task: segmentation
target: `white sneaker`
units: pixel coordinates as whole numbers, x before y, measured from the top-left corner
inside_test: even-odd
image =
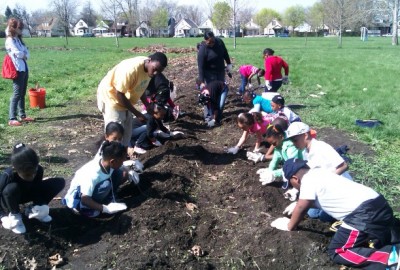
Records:
[[[146,150],[137,146],[134,147],[134,152],[136,152],[138,154],[143,154],[147,152]]]
[[[1,220],[3,228],[11,230],[15,233],[18,234],[24,234],[26,231],[25,225],[23,223],[21,214],[11,214],[11,213],[7,216],[5,216],[1,218]]]

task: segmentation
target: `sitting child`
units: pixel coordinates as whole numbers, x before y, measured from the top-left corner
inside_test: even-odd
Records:
[[[274,112],[279,114],[283,114],[288,118],[289,122],[290,123],[297,122],[301,122],[301,118],[286,106],[285,105],[285,101],[282,95],[277,95],[273,97],[271,101],[271,106]]]
[[[259,85],[261,84],[260,79],[260,77],[264,76],[265,72],[264,69],[260,69],[254,66],[250,65],[243,65],[239,67],[239,72],[241,76],[241,85],[239,89],[238,95],[243,95],[244,92],[247,85],[248,84],[249,84],[249,88],[252,88],[251,80],[253,76],[256,76],[258,84]]]
[[[70,187],[62,202],[76,212],[88,217],[95,217],[101,213],[113,214],[126,209],[127,207],[125,203],[116,203],[115,193],[121,183],[122,178],[118,177],[113,177],[113,172],[121,167],[126,158],[126,147],[120,143],[115,141],[111,142],[106,141],[102,146],[101,151],[101,159],[93,159],[87,163],[76,172],[71,182]]]
[[[2,215],[1,220],[3,228],[8,229],[17,234],[22,234],[27,231],[21,217],[19,205],[28,202],[32,202],[33,206],[26,208],[25,213],[28,218],[35,218],[42,222],[50,222],[52,219],[49,213],[49,202],[65,187],[65,180],[62,178],[50,178],[43,181],[43,176],[44,172],[43,168],[39,163],[39,158],[34,150],[21,143],[14,145],[13,152],[11,158],[12,167],[6,169],[0,176],[0,203]]]
[[[256,141],[254,151],[258,153],[263,137],[261,137],[265,134],[267,127],[278,115],[274,115],[264,116],[260,113],[240,113],[237,120],[238,125],[243,131],[242,135],[239,141],[236,146],[228,149],[227,152],[232,154],[236,154],[248,138],[249,134],[253,133],[256,134]]]

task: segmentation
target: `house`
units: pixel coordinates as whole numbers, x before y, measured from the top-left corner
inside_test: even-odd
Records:
[[[147,22],[143,21],[142,21],[136,29],[135,32],[136,37],[149,37],[151,33],[151,31]]]
[[[131,27],[129,25],[128,21],[125,21],[121,22],[113,23],[109,30],[113,33],[117,33],[118,36],[129,36],[129,33],[133,34],[132,33]]]
[[[104,32],[105,33],[108,33],[110,28],[110,27],[104,20],[100,20],[99,22],[98,20],[96,27],[91,31],[97,36],[102,36]]]
[[[59,22],[58,18],[53,18],[53,17],[49,19],[46,19],[36,27],[36,32],[38,37],[55,37],[64,36],[65,34],[64,28],[62,24]]]
[[[75,24],[74,29],[74,35],[77,36],[81,36],[86,33],[89,33],[89,28],[86,22],[85,22],[81,19]]]
[[[196,23],[189,19],[183,18],[175,25],[175,31],[174,35],[177,36],[183,35],[186,37],[195,37],[199,35],[199,29]]]
[[[284,28],[280,22],[276,19],[274,19],[266,26],[268,27],[264,28],[263,34],[269,36],[277,36],[282,33],[283,33],[285,29]]]
[[[220,30],[216,28],[215,27],[210,18],[209,18],[201,24],[198,28],[199,28],[199,33],[202,34],[206,32],[207,31],[211,31],[213,32],[215,36],[231,37],[233,36],[234,28],[233,26],[229,27],[229,29],[220,29]],[[239,34],[238,33],[242,33],[243,31],[243,29],[239,29],[237,34],[238,36]],[[232,25],[233,25],[232,21],[231,24]]]
[[[251,21],[245,24],[244,31],[244,36],[253,36],[260,35],[260,29],[261,27],[257,24],[253,22],[253,19],[251,19]]]

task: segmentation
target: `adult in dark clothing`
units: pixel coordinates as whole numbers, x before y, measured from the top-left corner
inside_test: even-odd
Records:
[[[202,90],[200,95],[202,102],[204,106],[204,116],[207,123],[209,127],[213,127],[216,124],[220,124],[222,119],[222,115],[228,91],[228,86],[222,81],[212,81],[206,85]]]
[[[19,205],[25,203],[30,202],[34,203],[32,207],[27,208],[25,212],[29,218],[35,218],[42,222],[50,222],[52,219],[49,213],[48,203],[65,187],[65,180],[62,178],[52,178],[43,180],[43,167],[39,165],[39,159],[35,151],[21,143],[15,145],[11,159],[12,167],[6,169],[0,176],[0,203],[2,215],[1,220],[3,228],[11,230],[17,234],[22,234],[27,231],[23,223]]]
[[[204,40],[199,46],[197,59],[198,65],[199,79],[201,83],[200,88],[214,80],[225,81],[225,61],[227,65],[226,71],[231,72],[232,70],[232,66],[230,58],[228,52],[224,43],[220,38],[215,37],[213,32],[205,32],[204,36]]]

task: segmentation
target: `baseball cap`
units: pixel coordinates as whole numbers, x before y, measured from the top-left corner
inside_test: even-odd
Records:
[[[309,168],[309,167],[306,160],[304,160],[296,158],[292,158],[287,160],[286,160],[283,166],[284,177],[285,177],[289,182],[293,175],[294,175],[302,168]]]
[[[295,123],[291,123],[286,131],[286,138],[289,138],[306,133],[310,131],[310,127],[306,124],[302,122],[293,122]]]
[[[285,101],[283,97],[284,96],[279,95],[275,95],[272,99],[271,101],[281,106],[284,106],[285,102]]]

